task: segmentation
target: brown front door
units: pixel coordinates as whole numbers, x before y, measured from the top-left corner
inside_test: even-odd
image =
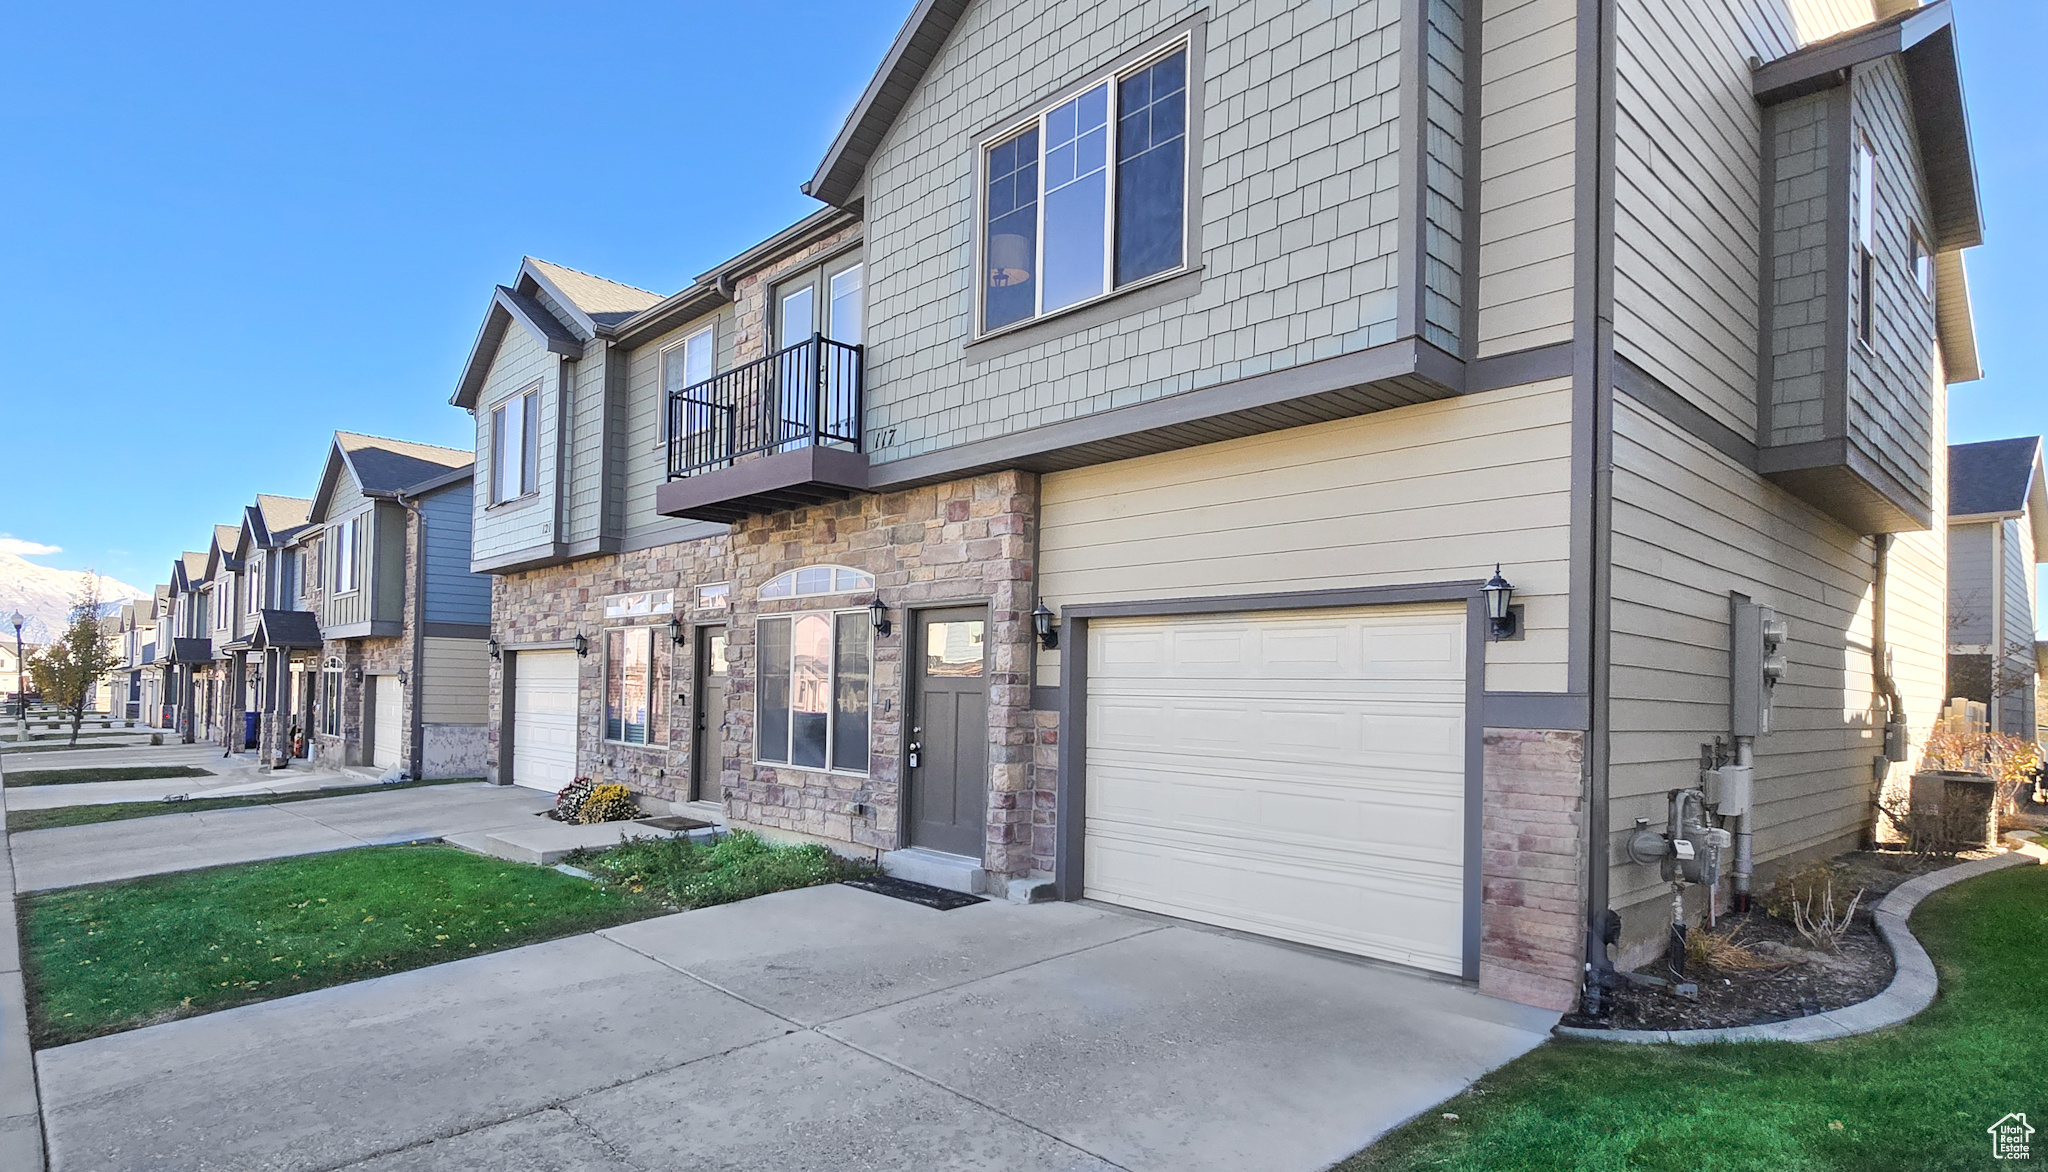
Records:
[[[727,627],[720,625],[697,628],[691,761],[693,800],[718,800],[722,799],[723,727],[727,673]]]
[[[989,731],[987,708],[988,649],[986,644],[987,610],[981,607],[920,611],[916,616],[912,671],[911,729],[907,760],[909,840],[913,846],[981,859],[986,834]]]

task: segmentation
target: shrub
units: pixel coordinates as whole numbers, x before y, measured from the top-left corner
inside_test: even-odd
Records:
[[[578,823],[589,824],[627,820],[639,817],[641,813],[629,789],[623,785],[606,783],[595,786],[578,808],[575,819]]]
[[[840,858],[818,844],[773,845],[751,832],[739,831],[708,845],[683,838],[640,838],[599,853],[579,854],[577,862],[609,880],[637,892],[651,889],[685,908],[705,907],[783,890],[825,884],[874,872],[872,866]]]
[[[1696,927],[1686,934],[1686,958],[1688,970],[1708,969],[1733,973],[1778,967],[1779,963],[1762,956],[1740,941],[1740,930],[1716,931]]]
[[[2015,812],[2020,791],[2033,782],[2043,762],[2040,745],[2022,738],[1998,732],[1961,729],[1946,725],[1937,725],[1929,737],[1924,749],[1921,771],[1937,770],[1976,773],[1992,777],[1998,784],[1996,798],[1998,812],[2007,814]]]
[[[1851,895],[1837,891],[1833,884],[1838,868],[1826,862],[1815,862],[1803,868],[1780,875],[1767,896],[1765,906],[1772,915],[1791,921],[1798,932],[1810,945],[1832,953],[1839,951],[1841,941],[1852,925],[1865,889],[1859,888]]]
[[[570,823],[577,822],[579,813],[596,786],[589,777],[578,777],[558,793],[552,816],[557,820]]]

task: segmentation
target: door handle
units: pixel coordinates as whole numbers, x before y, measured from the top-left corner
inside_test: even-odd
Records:
[[[919,758],[921,747],[919,742],[913,741],[907,747],[908,767],[914,769],[919,767]]]

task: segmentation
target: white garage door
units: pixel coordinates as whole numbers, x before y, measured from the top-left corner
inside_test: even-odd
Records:
[[[399,764],[402,758],[401,747],[404,735],[402,683],[396,675],[381,675],[374,677],[374,707],[372,727],[373,748],[372,764],[380,769]]]
[[[578,659],[573,651],[519,652],[515,662],[512,781],[516,784],[554,792],[569,784],[575,778],[578,677]]]
[[[1088,628],[1085,887],[1090,898],[1455,974],[1463,971],[1465,779],[1465,609],[1385,607],[1095,621]]]

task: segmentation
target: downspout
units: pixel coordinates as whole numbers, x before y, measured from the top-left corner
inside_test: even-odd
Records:
[[[1892,670],[1892,657],[1888,639],[1888,587],[1889,551],[1895,539],[1891,533],[1880,533],[1873,537],[1873,606],[1872,665],[1873,677],[1886,708],[1880,756],[1873,761],[1874,803],[1882,802],[1883,784],[1888,775],[1890,762],[1905,760],[1905,707]]]
[[[412,563],[414,594],[412,613],[409,618],[412,633],[411,675],[407,701],[410,715],[409,748],[412,780],[422,780],[424,775],[423,679],[426,578],[425,572],[427,528],[424,514],[416,499],[408,499],[404,492],[394,493],[396,501],[411,514],[414,522],[414,545]]]

